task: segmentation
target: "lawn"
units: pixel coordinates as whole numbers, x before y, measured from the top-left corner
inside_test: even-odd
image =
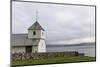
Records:
[[[64,63],[69,63],[82,62],[89,62],[97,60],[95,58],[95,57],[81,56],[67,56],[63,57],[58,57],[45,59],[31,60],[33,59],[27,60],[22,60],[12,61],[12,66],[16,66],[27,65],[37,65],[40,64],[38,65],[43,64],[51,64]]]

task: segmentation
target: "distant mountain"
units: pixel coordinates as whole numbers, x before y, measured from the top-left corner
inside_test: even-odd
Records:
[[[47,44],[47,46],[78,46],[85,45],[83,46],[88,45],[95,45],[95,42],[87,42],[89,43],[85,43],[73,44],[58,44],[60,45],[56,44]]]

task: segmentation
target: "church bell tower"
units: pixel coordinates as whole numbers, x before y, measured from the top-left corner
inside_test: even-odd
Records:
[[[37,19],[37,14],[36,17],[36,21],[33,25],[28,28],[28,39],[34,40],[38,40],[38,44],[36,44],[37,52],[46,52],[46,47],[45,40],[45,36],[44,31],[45,31],[38,22]]]

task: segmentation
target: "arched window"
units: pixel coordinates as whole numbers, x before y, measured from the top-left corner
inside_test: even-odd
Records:
[[[36,35],[36,31],[33,31],[33,35]]]

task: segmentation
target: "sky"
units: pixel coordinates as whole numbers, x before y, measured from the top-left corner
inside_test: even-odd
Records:
[[[12,5],[12,32],[13,34],[28,33],[28,30],[27,30],[36,20],[36,11],[38,11],[38,19],[37,19],[39,23],[45,30],[45,39],[47,44],[71,44],[87,42],[95,42],[95,7],[85,6],[68,5],[55,4],[37,3],[21,2],[13,2]]]

